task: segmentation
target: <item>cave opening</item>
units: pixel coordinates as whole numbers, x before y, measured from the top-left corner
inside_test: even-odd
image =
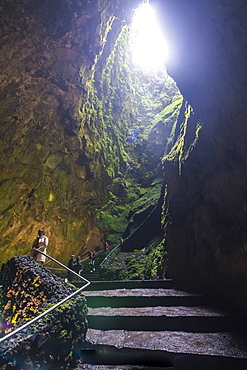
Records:
[[[130,34],[130,45],[132,56],[133,63],[137,65],[142,69],[147,72],[163,69],[165,68],[165,63],[168,56],[168,45],[162,32],[158,22],[156,18],[156,15],[154,10],[149,3],[142,3],[135,11],[131,25]]]
[[[101,60],[96,64],[93,78],[89,91],[89,103],[86,113],[89,128],[97,124],[97,133],[95,137],[101,156],[102,164],[108,176],[108,180],[104,185],[106,200],[97,210],[97,220],[107,239],[111,244],[116,244],[122,235],[126,238],[135,233],[154,210],[159,201],[164,179],[163,174],[162,159],[168,155],[176,140],[176,133],[178,125],[178,119],[184,99],[175,82],[168,74],[165,65],[167,54],[166,43],[157,23],[154,11],[146,1],[135,10],[132,23],[122,26],[120,32],[108,54],[102,56]],[[143,231],[139,243],[135,239],[132,243],[132,248],[140,248],[145,246],[153,235],[148,236]]]

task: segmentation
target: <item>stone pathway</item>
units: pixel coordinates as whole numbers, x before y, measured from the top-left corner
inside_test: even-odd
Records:
[[[115,281],[114,289],[109,289],[109,282],[105,290],[103,282],[101,290],[94,291],[92,285],[91,290],[85,292],[88,301],[89,309],[88,315],[89,327],[87,338],[90,347],[83,351],[87,364],[81,362],[80,369],[152,369],[201,369],[247,370],[247,341],[238,321],[226,314],[207,306],[205,298],[200,296],[172,289],[168,286],[159,288],[158,280],[154,288],[133,287],[129,289],[123,287],[126,282],[119,282],[117,289]]]

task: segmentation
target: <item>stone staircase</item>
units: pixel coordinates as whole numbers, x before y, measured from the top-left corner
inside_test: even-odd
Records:
[[[201,296],[172,289],[172,282],[168,280],[158,281],[129,281],[93,282],[85,292],[89,308],[88,316],[89,328],[87,335],[88,346],[81,349],[81,365],[77,369],[124,369],[167,369],[184,370],[188,369],[213,370],[247,370],[247,343],[244,331],[240,321],[209,306],[205,298]]]
[[[90,267],[87,272],[83,272],[82,275],[83,277],[92,282],[100,280],[99,279],[101,267],[98,265],[94,265],[96,266],[90,266]]]

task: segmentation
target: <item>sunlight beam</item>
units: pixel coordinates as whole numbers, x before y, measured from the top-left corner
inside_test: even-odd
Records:
[[[155,70],[159,69],[164,68],[164,64],[168,54],[168,50],[166,42],[162,33],[160,29],[156,18],[154,9],[150,5],[149,3],[144,3],[136,9],[135,14],[133,18],[131,32],[131,44],[130,46],[132,54],[132,62],[139,67],[144,70]]]

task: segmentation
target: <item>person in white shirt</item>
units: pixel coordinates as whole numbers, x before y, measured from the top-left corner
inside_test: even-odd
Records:
[[[36,239],[34,240],[33,245],[32,247],[41,251],[45,253],[47,252],[48,241],[48,237],[45,236],[45,234],[44,229],[40,229],[39,231],[38,229],[38,235]],[[33,257],[36,262],[37,262],[42,265],[46,260],[46,257],[42,254],[35,251],[34,250]]]

